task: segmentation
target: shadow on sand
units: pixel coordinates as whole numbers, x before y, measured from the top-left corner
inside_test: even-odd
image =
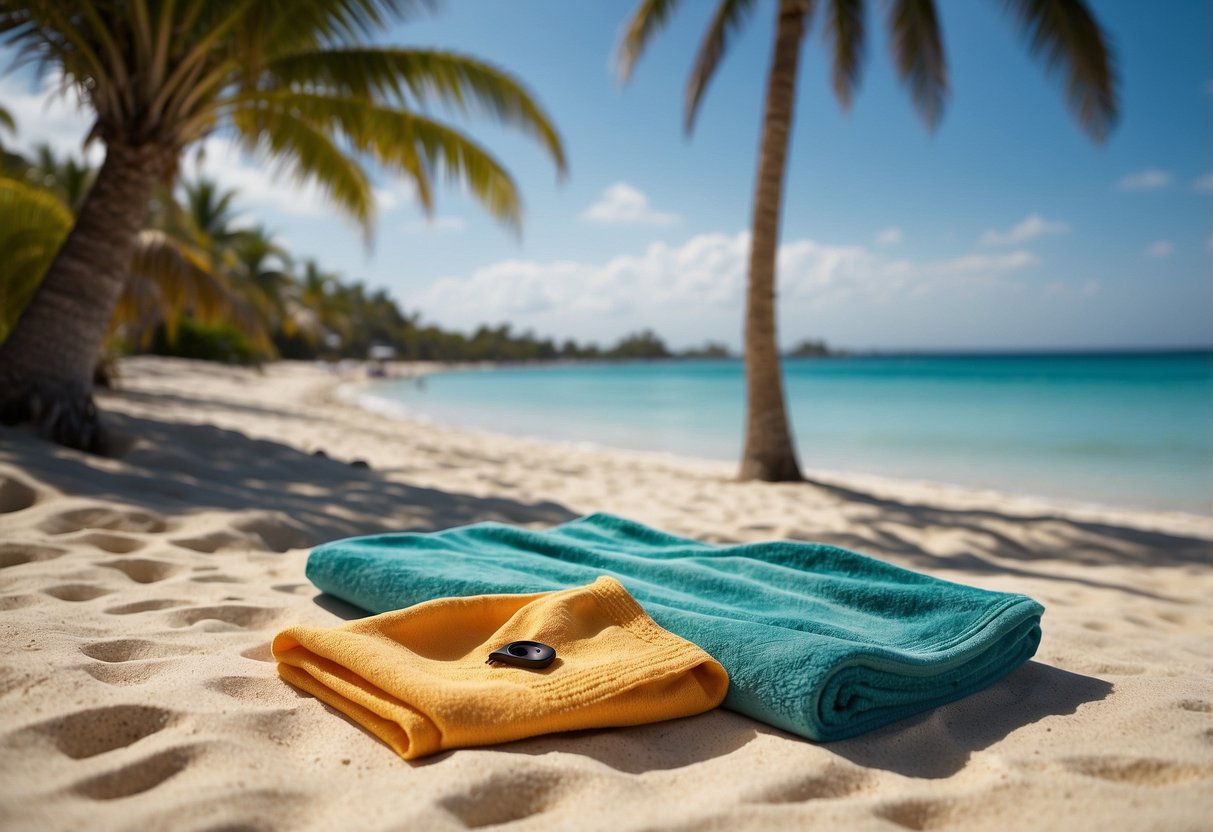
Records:
[[[1031,661],[995,685],[955,702],[852,739],[815,746],[856,764],[916,778],[933,779],[950,777],[964,768],[971,755],[1042,719],[1074,713],[1080,706],[1106,698],[1113,689],[1109,682]],[[623,773],[634,774],[677,769],[732,754],[764,734],[806,743],[810,742],[727,710],[719,709],[694,717],[625,728],[568,732],[514,742],[495,749],[500,752],[536,756],[561,753],[583,755]],[[414,762],[414,766],[434,764],[450,755],[444,754]]]
[[[169,423],[111,413],[106,421],[125,449],[112,458],[98,457],[47,444],[22,430],[0,429],[0,458],[48,485],[74,497],[111,501],[173,516],[208,510],[257,512],[261,515],[245,524],[264,538],[269,549],[307,548],[336,538],[398,530],[424,531],[489,520],[521,524],[557,524],[577,517],[574,511],[551,501],[529,504],[503,498],[486,498],[419,487],[388,479],[378,472],[311,455],[283,443],[252,439],[240,433],[211,426]]]
[[[951,569],[975,573],[998,573],[1022,577],[1080,584],[1158,600],[1178,600],[1131,584],[1109,580],[1099,574],[1098,566],[1121,566],[1206,568],[1213,560],[1213,542],[1208,538],[1163,532],[1051,514],[1005,515],[990,510],[950,508],[887,498],[833,484],[814,482],[812,486],[851,506],[868,506],[874,510],[870,520],[850,523],[851,532],[792,533],[793,539],[809,539],[875,555],[887,555],[908,567],[928,570]],[[964,540],[962,550],[939,555],[918,545],[922,529],[946,529],[958,540]],[[1072,569],[1063,574],[1049,568],[1050,560],[1092,567],[1079,577]]]

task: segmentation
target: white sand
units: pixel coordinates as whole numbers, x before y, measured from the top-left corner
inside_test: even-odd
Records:
[[[48,445],[21,431],[0,428],[0,825],[1,829],[458,829],[508,823],[550,829],[750,828],[1199,830],[1213,828],[1213,517],[1071,508],[936,485],[835,477],[800,486],[733,483],[730,466],[510,440],[368,414],[335,399],[336,378],[306,365],[278,365],[260,374],[180,361],[141,359],[124,363],[123,392],[100,399],[117,433],[129,439],[119,457],[105,460]],[[276,679],[266,645],[276,630],[291,623],[339,624],[302,575],[308,547],[331,538],[386,529],[430,529],[489,519],[543,525],[602,509],[715,542],[790,536],[836,543],[951,580],[1033,595],[1048,607],[1038,658],[984,693],[855,740],[817,746],[727,711],[646,727],[561,735],[405,763],[358,727]]]

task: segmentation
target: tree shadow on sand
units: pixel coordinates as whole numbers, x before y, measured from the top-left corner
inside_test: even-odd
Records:
[[[106,418],[120,449],[115,457],[103,458],[52,445],[22,430],[0,429],[0,461],[7,462],[41,482],[74,497],[110,501],[164,514],[170,525],[173,517],[208,510],[253,512],[243,527],[263,538],[268,549],[307,548],[336,538],[398,530],[429,531],[473,522],[496,521],[520,524],[554,524],[576,518],[576,513],[553,501],[526,503],[504,498],[480,497],[415,486],[388,479],[376,471],[309,454],[283,443],[248,438],[245,434],[212,426],[163,422],[111,413]]]
[[[1205,570],[1213,560],[1213,539],[1078,519],[1058,514],[1015,515],[980,509],[961,509],[875,496],[866,492],[829,483],[815,482],[811,484],[851,507],[870,507],[872,516],[848,524],[848,532],[810,531],[789,533],[791,538],[812,540],[872,554],[887,555],[913,568],[929,570],[951,569],[980,574],[997,573],[1021,577],[1082,584],[1097,589],[1107,589],[1156,600],[1178,600],[1138,586],[1111,580],[1099,574],[1099,566],[1161,566]],[[964,543],[964,550],[942,554],[930,551],[918,543],[923,529],[944,529]],[[1051,560],[1091,567],[1078,577],[1072,569],[1064,574],[1049,568]]]

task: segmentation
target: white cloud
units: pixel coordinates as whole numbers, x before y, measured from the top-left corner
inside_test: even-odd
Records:
[[[453,326],[472,326],[487,320],[507,320],[549,332],[623,332],[642,320],[669,320],[709,314],[731,315],[742,306],[750,240],[748,232],[734,234],[699,234],[676,246],[656,242],[638,255],[622,255],[603,262],[509,260],[478,269],[466,277],[443,277],[424,292],[405,301],[428,317]],[[779,293],[786,309],[828,308],[853,297],[881,304],[924,294],[952,292],[964,295],[1019,287],[1009,276],[1039,262],[1030,252],[1020,251],[918,262],[888,256],[861,246],[839,246],[798,239],[781,245],[778,255]]]
[[[1152,190],[1159,189],[1169,186],[1173,179],[1172,174],[1166,171],[1155,169],[1149,169],[1127,175],[1118,180],[1117,187],[1123,190]]]
[[[1097,279],[1089,279],[1078,285],[1065,281],[1052,281],[1042,287],[1042,293],[1045,297],[1080,296],[1091,296],[1099,292],[1101,285]]]
[[[1213,192],[1213,172],[1210,172],[1196,179],[1192,184],[1194,190],[1206,192]]]
[[[1069,227],[1065,222],[1045,220],[1041,215],[1033,213],[1006,231],[988,230],[981,235],[980,240],[981,245],[1007,245],[1020,244],[1041,236],[1068,233]]]
[[[675,214],[656,211],[649,206],[647,196],[640,190],[625,182],[618,182],[605,189],[597,202],[589,206],[581,215],[582,220],[601,223],[660,224],[675,224],[680,218]]]
[[[79,157],[84,155],[92,165],[101,164],[104,151],[100,142],[93,142],[86,153],[82,144],[93,122],[86,111],[79,106],[73,91],[58,92],[61,75],[49,75],[35,86],[14,76],[0,77],[0,100],[13,116],[16,123],[17,132],[12,144],[22,151],[43,143],[50,145],[57,154]]]
[[[1174,251],[1174,245],[1171,241],[1165,240],[1160,240],[1151,244],[1145,249],[1145,255],[1156,258],[1164,258],[1170,256]]]
[[[424,218],[403,223],[402,230],[412,234],[430,232],[453,232],[462,230],[467,225],[461,217],[455,216],[436,216],[431,218]]]
[[[201,157],[197,145],[187,152],[181,171],[189,176],[202,175],[217,181],[221,187],[238,191],[237,204],[242,207],[266,208],[297,216],[330,216],[333,211],[322,190],[312,182],[299,183],[282,172],[277,164],[257,161],[244,154],[233,141],[221,137],[211,137],[201,142]]]
[[[377,187],[373,189],[375,202],[377,207],[380,212],[390,212],[401,204],[401,199],[398,193],[391,189]]]
[[[903,231],[897,226],[884,228],[875,235],[874,240],[875,244],[883,246],[894,245],[903,241],[904,237]]]

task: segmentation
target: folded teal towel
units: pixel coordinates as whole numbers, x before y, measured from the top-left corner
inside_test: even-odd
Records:
[[[723,706],[808,738],[824,742],[852,736],[966,696],[1004,677],[1034,654],[1040,638],[1041,605],[1028,597],[987,591],[928,577],[833,546],[788,541],[719,546],[677,537],[616,516],[597,513],[542,532],[489,522],[432,533],[396,533],[342,540],[320,546],[308,558],[307,575],[319,589],[377,614],[439,597],[546,591],[588,584],[601,574],[616,577],[660,625],[700,646],[727,668],[731,686]]]

